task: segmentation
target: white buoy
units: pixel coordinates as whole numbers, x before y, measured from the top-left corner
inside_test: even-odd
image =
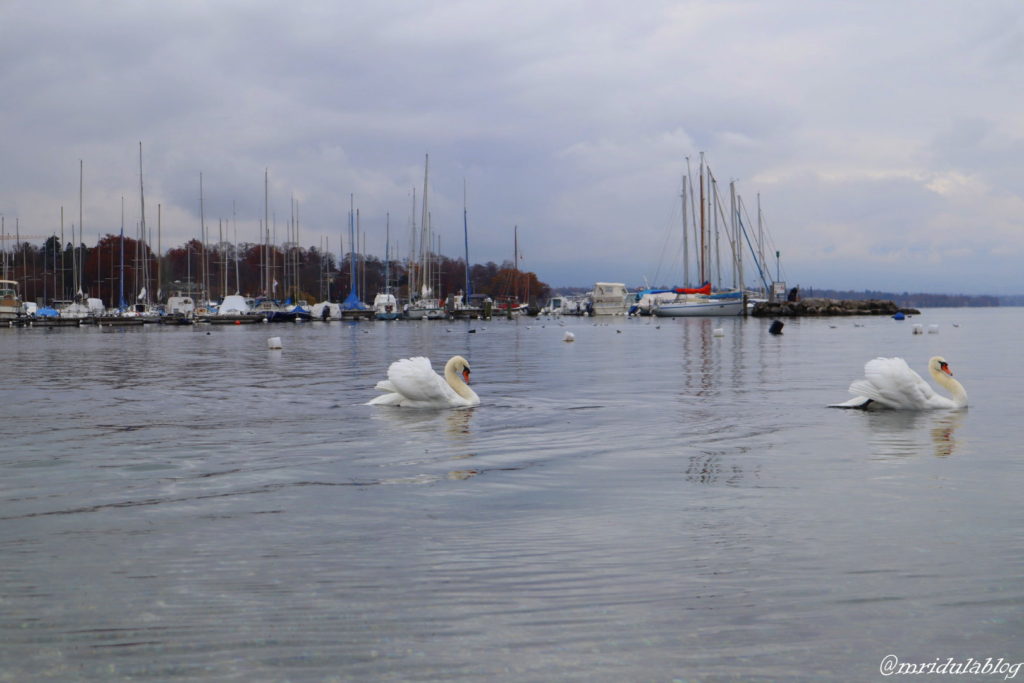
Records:
[[[725,332],[723,328],[714,328],[713,331],[713,336],[716,337],[723,337],[725,336]]]
[[[268,349],[274,350],[278,350],[283,348],[282,342],[280,337],[273,337],[268,339],[267,343]]]
[[[914,324],[912,327],[912,334],[917,335],[923,334],[923,326],[920,324]]]
[[[566,331],[564,335],[563,340],[565,342],[574,342],[575,338],[574,334],[570,331]]]
[[[931,334],[938,334],[939,330],[939,326],[936,324],[931,324],[928,328],[928,333]]]

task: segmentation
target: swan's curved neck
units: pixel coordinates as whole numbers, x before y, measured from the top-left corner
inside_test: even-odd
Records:
[[[463,380],[451,365],[447,365],[445,369],[445,378],[447,382],[457,394],[466,399],[471,400],[476,398],[476,394]]]
[[[935,380],[939,384],[949,392],[955,404],[959,407],[967,405],[967,395],[965,390],[961,383],[951,376],[932,368],[931,373]]]

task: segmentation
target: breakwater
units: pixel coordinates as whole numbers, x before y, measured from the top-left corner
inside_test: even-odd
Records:
[[[840,316],[863,315],[894,315],[901,312],[907,315],[916,315],[921,312],[916,309],[899,307],[893,301],[875,299],[863,300],[830,299],[824,298],[807,298],[799,301],[757,302],[753,308],[752,315],[758,317]]]

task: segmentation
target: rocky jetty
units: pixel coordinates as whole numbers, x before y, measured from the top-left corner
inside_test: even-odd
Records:
[[[885,300],[849,300],[818,298],[808,298],[798,301],[760,302],[753,307],[752,315],[758,317],[838,316],[865,315],[894,315],[901,312],[907,315],[918,315],[920,311],[910,308],[900,308],[894,302]]]

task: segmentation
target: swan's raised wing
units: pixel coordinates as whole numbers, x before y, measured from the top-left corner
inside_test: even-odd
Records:
[[[876,358],[865,364],[865,378],[851,383],[850,393],[859,396],[865,396],[889,408],[902,409],[919,409],[931,407],[936,395],[933,389],[901,358]]]
[[[429,359],[422,357],[414,357],[396,361],[388,368],[388,380],[393,390],[404,398],[403,403],[410,402],[416,404],[435,405],[440,408],[450,405],[453,397],[458,396],[443,378],[433,371]]]

